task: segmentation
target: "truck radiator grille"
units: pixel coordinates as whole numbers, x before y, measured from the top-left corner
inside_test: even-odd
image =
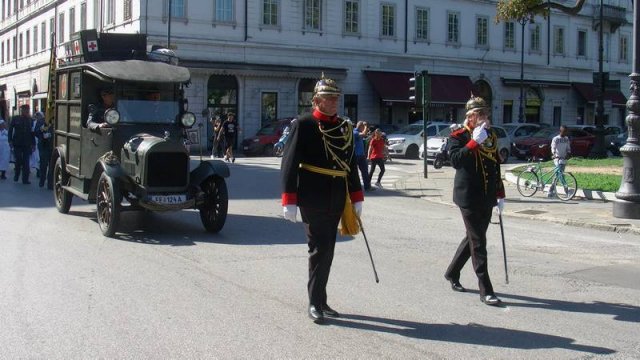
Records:
[[[152,187],[183,187],[187,185],[189,159],[187,155],[182,153],[161,153],[150,153],[148,159],[147,184]]]

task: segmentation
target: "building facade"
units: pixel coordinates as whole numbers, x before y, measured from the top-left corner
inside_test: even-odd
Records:
[[[593,84],[598,65],[599,0],[589,0],[577,17],[552,10],[548,20],[539,15],[530,22],[495,22],[496,1],[480,0],[422,1],[414,0],[216,0],[207,2],[192,0],[0,0],[0,107],[3,118],[16,113],[19,105],[27,103],[42,111],[46,97],[51,44],[57,45],[68,40],[78,30],[95,28],[100,32],[123,32],[148,34],[148,43],[172,47],[191,72],[192,82],[187,91],[190,109],[198,115],[207,132],[200,135],[203,145],[211,136],[210,117],[231,112],[237,113],[242,137],[250,137],[264,123],[274,119],[296,115],[309,109],[313,85],[322,73],[337,80],[342,88],[342,113],[354,120],[365,119],[372,123],[406,124],[422,118],[459,122],[464,118],[463,107],[471,92],[489,98],[494,123],[532,122],[552,124],[594,124],[597,89]],[[603,68],[609,79],[604,97],[608,124],[624,125],[625,107],[632,52],[632,0],[605,0],[603,23]],[[431,92],[429,108],[419,113],[409,101],[409,78],[416,72],[426,71],[430,74]]]

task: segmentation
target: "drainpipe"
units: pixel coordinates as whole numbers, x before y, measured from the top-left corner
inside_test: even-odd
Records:
[[[246,42],[248,39],[248,0],[245,0],[244,7],[244,41]]]
[[[404,48],[404,52],[407,53],[408,51],[408,0],[405,0],[405,35]]]

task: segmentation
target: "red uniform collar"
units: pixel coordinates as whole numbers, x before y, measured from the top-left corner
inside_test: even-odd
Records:
[[[337,115],[332,115],[334,116],[327,115],[321,112],[317,109],[315,109],[312,114],[312,116],[316,119],[320,121],[325,122],[333,123],[337,121]]]

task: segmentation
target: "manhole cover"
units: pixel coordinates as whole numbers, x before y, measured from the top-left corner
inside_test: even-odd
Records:
[[[515,212],[517,213],[529,215],[536,215],[545,213],[548,211],[534,210],[523,210]]]

